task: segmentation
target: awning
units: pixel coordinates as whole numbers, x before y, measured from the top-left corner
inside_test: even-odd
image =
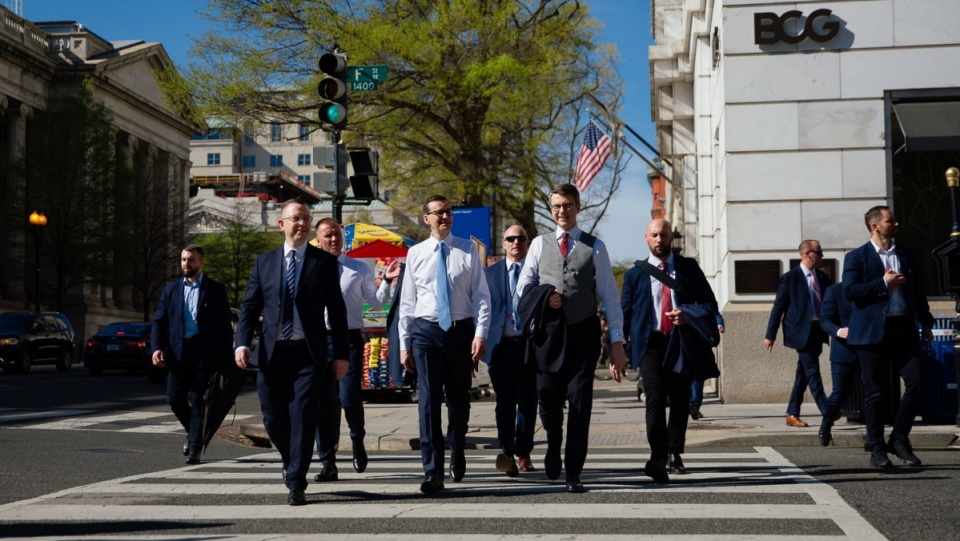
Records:
[[[940,102],[926,102],[898,103],[893,106],[895,114],[901,127],[905,139],[904,150],[909,152],[924,151],[941,151],[960,150],[960,101],[942,101]]]

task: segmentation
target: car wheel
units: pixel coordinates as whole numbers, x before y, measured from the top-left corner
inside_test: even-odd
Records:
[[[94,365],[89,365],[88,363],[87,367],[90,374],[96,376],[102,375],[104,370],[102,367]]]
[[[24,350],[21,353],[19,366],[17,368],[17,373],[26,373],[30,371],[32,364],[32,357],[29,351]]]
[[[60,357],[56,363],[56,369],[60,372],[66,372],[70,370],[72,366],[73,361],[72,354],[68,349],[64,349],[61,353]]]

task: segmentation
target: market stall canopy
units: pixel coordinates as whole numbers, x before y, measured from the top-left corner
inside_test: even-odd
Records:
[[[408,243],[408,239],[386,229],[375,225],[360,223],[355,223],[344,226],[345,238],[345,251],[350,251],[372,243],[379,240],[397,246],[412,246],[412,243]]]
[[[346,255],[352,258],[358,259],[367,258],[387,258],[406,257],[408,249],[404,246],[399,246],[380,240],[375,241],[348,252]]]

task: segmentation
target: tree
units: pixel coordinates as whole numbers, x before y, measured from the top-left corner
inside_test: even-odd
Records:
[[[579,142],[577,115],[588,92],[616,108],[621,82],[614,68],[615,50],[593,43],[598,23],[589,15],[587,5],[574,0],[319,0],[212,0],[206,14],[221,30],[198,39],[193,50],[198,59],[184,76],[195,100],[209,116],[232,120],[237,126],[246,121],[315,123],[318,100],[316,61],[321,53],[337,45],[349,54],[350,65],[388,64],[390,78],[375,92],[351,92],[346,140],[349,144],[372,146],[381,150],[381,177],[401,186],[398,201],[407,201],[412,215],[420,215],[416,208],[430,193],[445,193],[453,201],[494,202],[500,214],[533,231],[548,218],[546,207],[548,189],[571,178]],[[592,185],[587,208],[606,205],[617,184],[605,179]],[[168,80],[172,96],[184,96],[183,88]]]

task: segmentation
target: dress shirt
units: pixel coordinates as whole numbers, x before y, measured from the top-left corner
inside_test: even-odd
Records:
[[[819,321],[819,318],[816,313],[816,302],[813,290],[811,286],[811,275],[813,276],[812,280],[817,281],[816,272],[812,269],[810,269],[801,263],[800,266],[804,274],[804,278],[808,288],[811,311],[810,312],[811,321]],[[823,291],[821,291],[821,307],[822,305]],[[819,282],[817,282],[818,286]]]
[[[505,307],[507,311],[507,315],[506,320],[508,324],[504,326],[503,336],[510,337],[520,336],[522,333],[516,329],[516,323],[514,318],[519,316],[515,309],[513,302],[514,295],[518,295],[515,290],[511,291],[509,287],[511,280],[512,268],[514,264],[520,265],[522,274],[525,258],[517,261],[511,262],[508,257],[505,261],[506,271],[506,284],[505,289],[507,293],[509,304]],[[519,285],[519,276],[518,283]]]
[[[184,312],[183,316],[184,326],[184,338],[191,338],[199,333],[199,328],[197,322],[197,308],[202,274],[201,272],[198,276],[195,284],[191,284],[186,278],[183,278],[184,290]]]
[[[623,317],[620,305],[620,297],[613,274],[608,253],[602,240],[597,237],[593,251],[593,259],[596,270],[595,277],[597,292],[603,310],[603,314],[606,321],[611,342],[618,342],[625,343],[623,331]],[[522,295],[526,287],[532,285],[539,285],[539,261],[542,251],[542,240],[546,236],[538,236],[531,243],[518,283],[518,294]],[[582,231],[576,226],[568,231],[568,254],[572,254],[580,245],[579,241]],[[558,227],[555,233],[555,240],[559,247],[559,242],[564,230]]]
[[[345,304],[347,314],[348,328],[352,330],[364,328],[363,311],[363,304],[365,300],[373,310],[380,310],[390,295],[390,285],[384,278],[379,288],[375,284],[375,277],[369,266],[362,261],[347,256],[342,253],[338,258],[340,269],[340,285]],[[325,309],[325,318],[327,329],[331,330],[328,313]]]
[[[449,287],[450,311],[452,321],[474,317],[475,337],[486,339],[490,320],[490,295],[477,249],[471,241],[448,235],[443,242],[448,253],[446,261]],[[400,300],[398,325],[400,345],[400,351],[411,351],[410,332],[414,318],[421,318],[435,323],[439,319],[435,289],[439,241],[433,236],[409,249],[407,256],[407,268],[404,274]]]
[[[659,332],[664,331],[661,327],[662,320],[661,315],[661,295],[663,287],[662,283],[651,275],[650,282],[652,299],[653,319],[655,323],[655,330]],[[676,278],[676,273],[672,251],[666,260],[661,260],[651,253],[647,261],[654,266],[659,267],[662,261],[666,263],[666,267],[665,272],[673,278]],[[676,292],[671,290],[671,302],[673,307],[676,308],[678,304],[676,296]]]
[[[295,249],[285,243],[283,251],[282,271],[282,275],[284,282],[281,287],[286,289],[286,270],[288,263],[289,252],[293,250],[297,251],[295,280],[298,288],[299,286],[300,277],[306,250],[306,242]],[[296,303],[293,304],[293,316],[294,320],[293,325],[293,331],[290,340],[300,340],[305,338],[305,336]],[[298,291],[294,290],[294,300]]]
[[[908,308],[902,286],[891,289],[888,288],[889,298],[886,313],[887,316],[902,316],[908,314]],[[888,250],[884,250],[871,240],[871,242],[876,250],[880,258],[885,270],[890,269],[897,273],[901,273],[901,267],[899,258],[896,252],[896,245],[894,241]]]

